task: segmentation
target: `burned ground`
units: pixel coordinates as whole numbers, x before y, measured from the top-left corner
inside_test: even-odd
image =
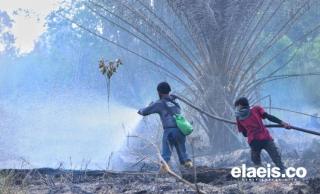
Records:
[[[197,193],[194,189],[171,176],[167,174],[159,174],[158,171],[124,171],[120,172],[99,170],[70,170],[60,169],[43,168],[39,169],[9,169],[0,171],[0,193],[32,193],[36,194],[70,193],[79,193],[83,194],[96,193],[134,193],[138,194],[149,193]],[[206,193],[272,193],[276,194],[281,193],[319,193],[320,189],[319,185],[320,181],[319,177],[309,178],[302,180],[268,180],[246,181],[233,178],[230,173],[230,168],[223,168],[203,166],[199,166],[196,170],[197,174],[197,184],[198,188]],[[194,183],[194,171],[184,169],[178,172],[185,179]]]

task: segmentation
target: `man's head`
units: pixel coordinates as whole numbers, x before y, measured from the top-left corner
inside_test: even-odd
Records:
[[[171,91],[171,89],[170,85],[166,82],[162,82],[158,84],[157,89],[158,93],[160,97],[164,95],[168,95]]]
[[[235,104],[234,104],[236,108],[240,109],[245,107],[249,107],[249,102],[247,98],[245,97],[240,97],[242,98],[238,98],[235,102]]]

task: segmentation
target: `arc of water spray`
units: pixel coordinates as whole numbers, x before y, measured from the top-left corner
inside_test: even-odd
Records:
[[[236,122],[231,120],[226,119],[210,113],[205,111],[198,107],[192,104],[192,103],[185,99],[176,95],[171,95],[174,97],[178,99],[189,106],[201,113],[213,119],[224,122],[230,124],[236,125]],[[290,130],[291,129],[292,129],[303,132],[315,135],[320,136],[320,133],[318,132],[307,129],[302,128],[294,126],[291,126]],[[271,128],[283,128],[283,126],[281,125],[272,124],[270,125],[265,125],[266,127]]]

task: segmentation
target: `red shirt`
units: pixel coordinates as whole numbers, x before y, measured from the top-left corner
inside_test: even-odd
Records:
[[[263,117],[262,116],[264,113],[265,112],[263,108],[259,106],[254,106],[254,107],[250,109],[250,113],[249,117],[243,120],[238,120],[237,118],[237,124],[239,132],[247,131],[248,142],[249,144],[254,140],[272,140],[272,138],[267,129],[264,125],[262,121]]]

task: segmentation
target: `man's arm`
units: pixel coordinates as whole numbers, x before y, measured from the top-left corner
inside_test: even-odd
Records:
[[[247,137],[247,131],[245,130],[243,131],[242,132],[243,136],[246,137]]]
[[[242,133],[244,137],[247,137],[247,130],[242,126],[238,120],[237,119],[237,123],[238,131]]]
[[[262,116],[263,119],[267,119],[272,122],[279,124],[282,124],[283,121],[276,117],[265,112],[264,112]]]
[[[161,104],[158,102],[153,103],[153,102],[148,106],[139,110],[138,113],[139,114],[143,116],[145,116],[155,113],[159,113],[159,109]]]
[[[291,128],[290,124],[287,123],[281,120],[276,117],[265,112],[263,108],[259,106],[255,106],[254,108],[257,112],[258,110],[258,112],[262,119],[267,119],[272,122],[282,125],[284,128],[289,129]]]
[[[262,118],[265,119],[267,119],[272,122],[282,125],[287,129],[290,129],[290,125],[288,123],[284,122],[278,118],[265,112],[262,114]]]

